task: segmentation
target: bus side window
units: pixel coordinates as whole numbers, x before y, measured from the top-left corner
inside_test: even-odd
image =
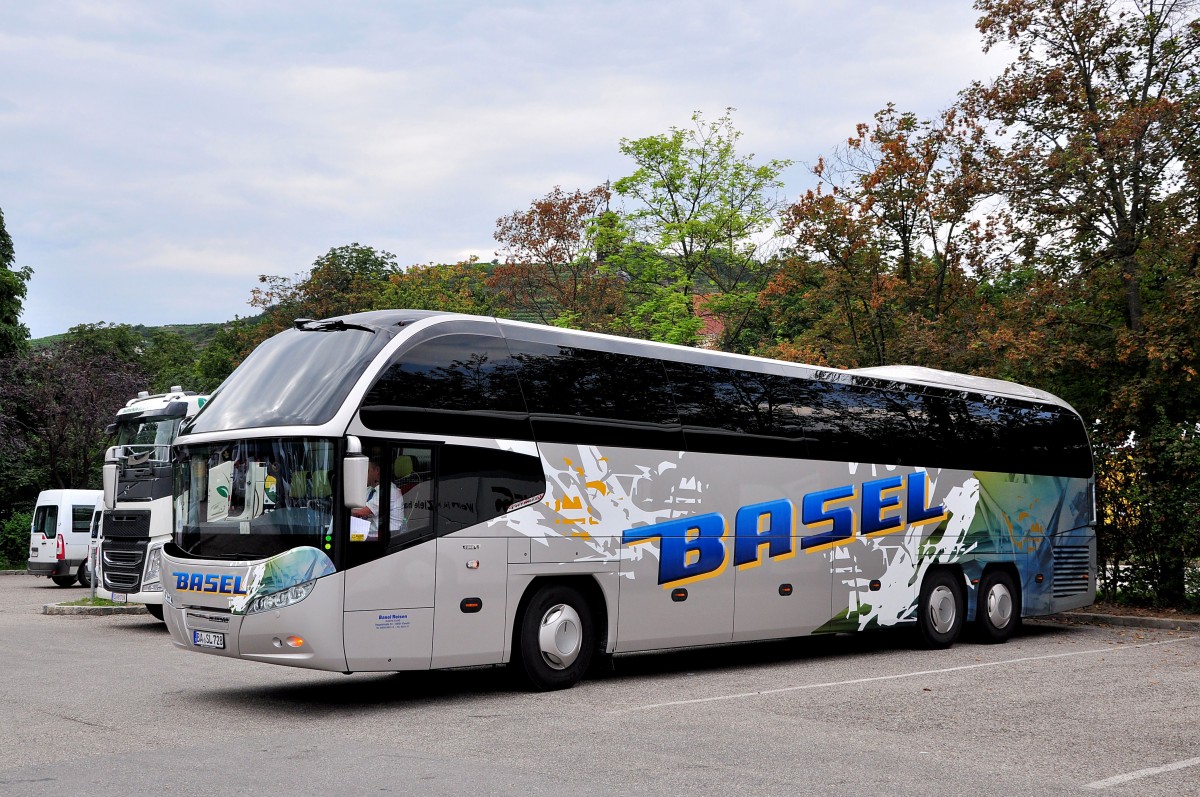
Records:
[[[545,477],[539,457],[494,449],[447,445],[439,450],[437,497],[438,509],[438,536],[445,535],[499,517],[509,511],[510,507],[541,495],[545,492]]]
[[[386,473],[391,485],[388,495],[389,501],[394,504],[388,512],[389,519],[389,548],[414,540],[431,536],[433,531],[433,450],[427,447],[393,446],[390,452],[389,467]]]

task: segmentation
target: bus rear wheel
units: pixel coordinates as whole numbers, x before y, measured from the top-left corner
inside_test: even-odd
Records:
[[[1010,573],[1003,570],[994,570],[985,576],[979,588],[976,617],[979,634],[983,641],[993,643],[1002,643],[1013,635],[1020,623],[1020,603],[1019,594]]]
[[[591,663],[595,645],[595,633],[590,607],[579,592],[572,587],[560,584],[540,588],[529,601],[521,618],[516,648],[518,672],[530,686],[539,691],[548,691],[572,687],[583,675]]]
[[[925,646],[931,649],[944,649],[952,645],[962,630],[965,611],[962,585],[951,571],[939,568],[928,573],[923,582],[918,605],[918,627]]]

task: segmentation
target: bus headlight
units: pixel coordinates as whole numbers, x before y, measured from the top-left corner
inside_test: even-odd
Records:
[[[284,590],[254,597],[247,605],[245,614],[250,614],[280,609],[298,603],[306,598],[314,589],[316,581],[315,579],[288,588]]]

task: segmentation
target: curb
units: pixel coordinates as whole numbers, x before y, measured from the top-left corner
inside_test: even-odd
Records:
[[[1104,625],[1200,632],[1200,620],[1178,618],[1146,617],[1131,615],[1116,615],[1071,611],[1034,619],[1095,625]]]
[[[11,575],[26,575],[28,571],[24,570],[0,570],[0,576]]]
[[[47,615],[76,615],[97,616],[149,614],[143,604],[133,604],[122,606],[98,606],[62,605],[55,603],[43,605],[42,614]]]

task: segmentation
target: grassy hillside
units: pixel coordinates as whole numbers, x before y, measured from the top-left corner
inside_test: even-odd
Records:
[[[208,345],[224,323],[202,323],[198,324],[174,324],[159,326],[131,325],[132,329],[148,341],[153,333],[158,330],[177,333],[196,345],[197,349],[203,349]],[[65,335],[59,334],[30,340],[30,346],[35,349],[49,346],[62,339]]]

